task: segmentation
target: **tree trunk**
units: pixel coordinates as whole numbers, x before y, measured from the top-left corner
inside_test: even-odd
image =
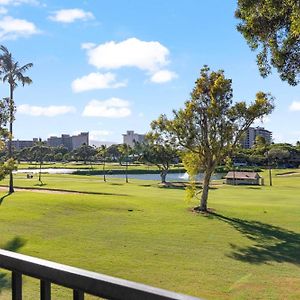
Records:
[[[103,178],[104,182],[106,182],[106,178],[105,169],[105,159],[103,162]]]
[[[128,163],[126,160],[126,183],[128,183]]]
[[[42,169],[42,161],[40,161],[40,165],[39,176],[39,181],[42,185],[41,175]]]
[[[207,202],[209,190],[209,185],[212,173],[213,173],[213,170],[207,170],[204,172],[203,187],[200,203],[200,206],[195,209],[203,212],[207,212]]]
[[[13,158],[12,143],[13,125],[13,115],[14,111],[13,92],[13,87],[10,83],[10,92],[9,107],[10,111],[9,124],[9,132],[10,134],[8,144],[9,159]],[[13,178],[13,174],[11,169],[10,171],[9,176],[9,192],[10,194],[14,192]]]
[[[162,170],[160,174],[161,178],[161,183],[166,183],[167,170]]]

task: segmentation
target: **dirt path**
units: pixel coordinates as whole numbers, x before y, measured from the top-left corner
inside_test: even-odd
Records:
[[[78,193],[71,191],[63,191],[47,189],[37,188],[14,188],[15,191],[22,191],[42,193],[59,194],[78,194]],[[7,191],[8,189],[8,187],[6,187],[0,186],[0,191]]]

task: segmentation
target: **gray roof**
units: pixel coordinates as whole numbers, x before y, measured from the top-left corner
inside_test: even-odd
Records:
[[[236,172],[231,171],[230,172],[229,171],[225,177],[227,179],[256,179],[260,178],[260,175],[256,172],[244,172],[234,171]]]

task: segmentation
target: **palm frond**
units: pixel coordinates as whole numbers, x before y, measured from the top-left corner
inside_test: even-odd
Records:
[[[23,76],[23,74],[19,73],[17,74],[16,75],[16,76],[19,82],[20,81],[24,87],[25,84],[30,85],[32,83],[32,79],[31,78],[27,76]]]
[[[3,74],[1,80],[4,82],[8,82],[12,87],[14,89],[18,86],[17,82],[19,81],[23,86],[26,84],[31,84],[32,82],[31,78],[27,76],[24,76],[24,74],[27,70],[33,66],[33,64],[32,63],[28,63],[22,66],[20,66],[19,62],[14,60],[11,53],[8,50],[5,46],[1,45],[0,46],[0,52],[1,54],[1,50],[3,53],[2,55],[0,54],[1,66],[0,74]]]
[[[18,71],[23,73],[24,72],[25,72],[34,65],[32,64],[34,63],[29,63],[25,65],[19,68],[18,67]]]
[[[7,48],[3,45],[0,45],[0,49],[3,53],[3,55],[10,55],[11,54]]]
[[[9,80],[10,74],[7,73],[7,75],[6,73],[2,79],[3,82],[8,82]]]

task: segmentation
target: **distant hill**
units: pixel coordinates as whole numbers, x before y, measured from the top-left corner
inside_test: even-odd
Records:
[[[102,145],[111,146],[113,144],[118,144],[117,142],[109,141],[100,141],[90,140],[89,143],[90,146],[96,145],[94,146],[99,147]]]

